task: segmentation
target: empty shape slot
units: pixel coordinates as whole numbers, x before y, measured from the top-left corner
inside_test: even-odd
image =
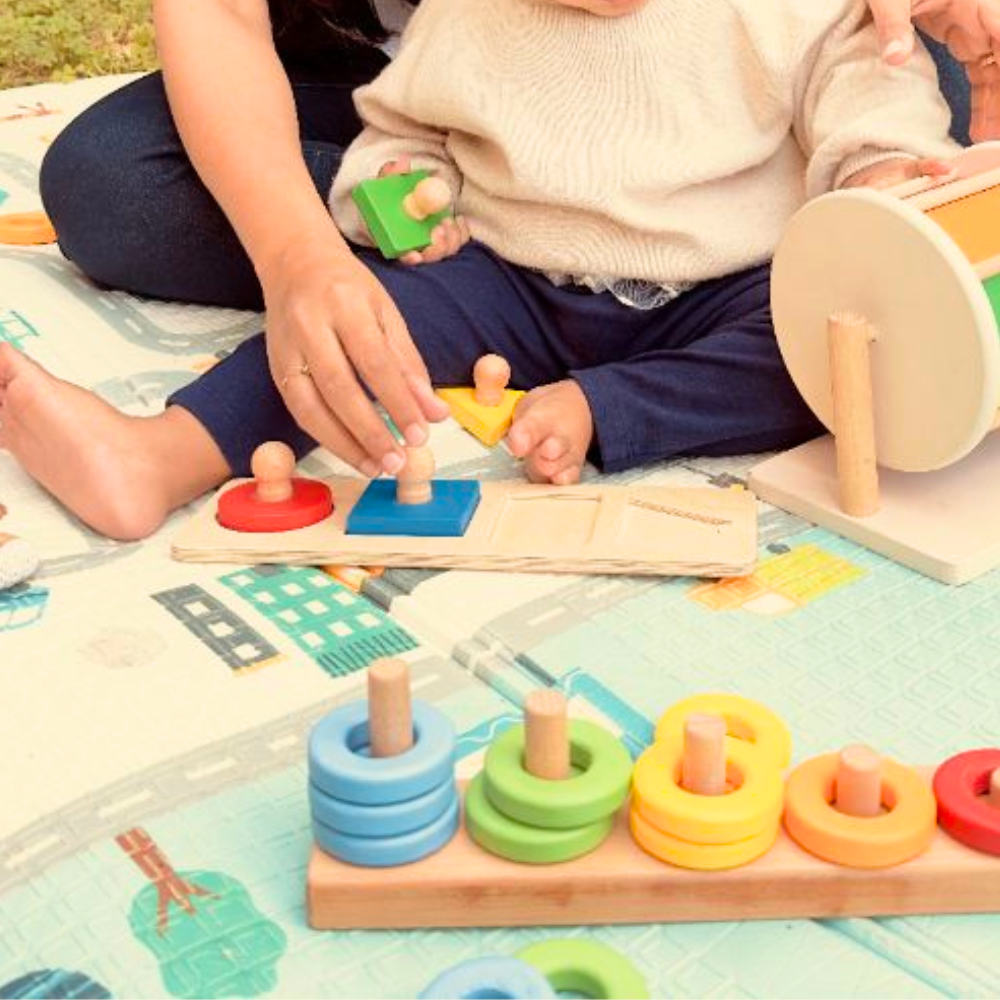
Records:
[[[675,549],[686,540],[704,541],[720,534],[733,523],[727,512],[710,509],[698,509],[684,504],[676,505],[670,502],[654,501],[632,497],[626,506],[621,531],[621,541],[623,546],[646,552],[662,546]]]
[[[505,550],[521,551],[533,554],[541,552],[573,552],[591,543],[603,500],[599,496],[546,494],[541,496],[508,497],[505,501],[493,537],[494,542]]]

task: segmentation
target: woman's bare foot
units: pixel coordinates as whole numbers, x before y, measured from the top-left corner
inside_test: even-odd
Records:
[[[185,411],[175,407],[154,418],[132,417],[119,412],[91,392],[58,379],[9,345],[0,344],[0,446],[10,451],[28,473],[90,527],[104,535],[123,540],[139,539],[153,533],[171,512],[228,478],[229,467],[204,427]]]
[[[578,481],[593,437],[593,420],[586,397],[575,380],[566,380],[531,390],[518,404],[507,440],[512,454],[525,460],[527,477],[534,482],[550,482],[556,485],[568,485]]]

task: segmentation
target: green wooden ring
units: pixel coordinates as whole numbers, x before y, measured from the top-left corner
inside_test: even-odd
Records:
[[[631,757],[617,738],[596,724],[581,720],[572,720],[569,724],[570,755],[572,764],[580,773],[562,780],[541,779],[529,774],[524,767],[524,726],[513,727],[493,741],[486,754],[484,768],[487,795],[494,806],[513,820],[536,827],[551,829],[577,828],[591,825],[610,816],[622,805],[628,793],[632,768]]]
[[[479,773],[468,786],[465,797],[465,820],[468,833],[477,844],[489,852],[516,862],[532,864],[549,864],[567,861],[587,853],[597,847],[610,833],[614,824],[613,815],[586,826],[570,829],[545,829],[519,823],[500,812],[491,804],[485,792],[483,774]]]
[[[615,1000],[619,998],[646,1000],[649,996],[647,985],[642,975],[624,956],[607,945],[591,940],[575,938],[548,940],[522,948],[515,957],[537,968],[548,980],[553,989],[559,993],[574,993],[601,1000]]]

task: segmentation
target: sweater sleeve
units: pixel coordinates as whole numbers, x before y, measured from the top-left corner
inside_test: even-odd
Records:
[[[886,159],[903,156],[949,158],[961,148],[948,137],[951,114],[939,91],[936,71],[928,53],[919,42],[911,59],[902,67],[886,67],[881,59],[877,35],[864,3],[853,0],[842,18],[814,48],[812,57],[802,60],[803,70],[796,88],[795,134],[807,158],[806,193],[811,198],[834,189],[855,172]]]
[[[419,8],[403,36],[400,51],[392,63],[372,82],[355,92],[355,104],[365,126],[346,152],[330,192],[329,203],[334,220],[346,238],[360,245],[372,246],[372,239],[351,197],[352,188],[361,181],[375,177],[384,164],[405,155],[411,157],[412,169],[426,169],[445,181],[451,187],[453,204],[457,204],[461,183],[459,172],[447,149],[447,130],[430,123],[435,114],[429,101],[422,99],[428,81],[420,62],[434,56],[422,52],[428,29],[426,13]]]

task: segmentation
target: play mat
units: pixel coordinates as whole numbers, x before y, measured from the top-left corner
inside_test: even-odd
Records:
[[[459,731],[460,770],[475,771],[484,745],[515,718],[527,690],[555,685],[571,696],[574,711],[604,721],[635,755],[651,737],[651,722],[674,700],[702,690],[735,690],[769,704],[790,723],[797,759],[859,740],[912,763],[933,764],[962,749],[993,744],[1000,738],[1000,574],[950,590],[774,509],[761,509],[760,567],[751,578],[728,582],[424,572],[187,565],[171,561],[167,549],[186,511],[145,544],[111,544],[86,531],[24,478],[8,455],[0,454],[0,499],[11,511],[2,528],[33,540],[45,559],[33,582],[0,597],[0,997],[411,997],[447,966],[480,954],[504,954],[563,931],[524,930],[316,933],[304,924],[303,890],[309,831],[303,740],[316,717],[361,690],[363,666],[388,652],[409,658],[419,695],[447,711]],[[995,995],[1000,981],[1000,916],[576,928],[627,953],[659,997],[918,997]],[[257,315],[147,301],[94,287],[54,249],[0,248],[0,337],[133,414],[154,413],[168,393],[216,360],[260,324]],[[73,115],[121,81],[99,80],[0,93],[0,212],[37,208],[36,178],[45,147]],[[435,431],[438,462],[448,475],[502,479],[519,471],[502,447],[489,452],[452,424]],[[751,460],[690,460],[643,472],[647,480],[728,485],[743,478]],[[148,838],[158,865],[133,850]],[[211,894],[191,906],[191,883]],[[306,472],[322,472],[325,459],[313,455]]]

